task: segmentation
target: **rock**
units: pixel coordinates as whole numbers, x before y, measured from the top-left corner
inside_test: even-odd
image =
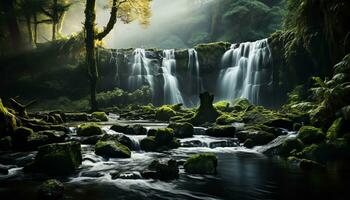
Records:
[[[295,138],[291,138],[286,140],[280,144],[276,146],[272,146],[272,147],[267,149],[262,152],[260,153],[262,153],[269,156],[284,156],[286,157],[291,155],[293,151],[294,152],[298,152],[300,151],[304,148],[304,144],[299,139]]]
[[[242,142],[247,142],[246,145],[247,145],[251,148],[254,146],[264,145],[276,138],[276,136],[270,133],[263,131],[239,131],[241,132],[237,132],[236,137]],[[248,141],[246,140],[251,139]]]
[[[121,143],[114,141],[99,141],[95,146],[95,154],[99,155],[103,157],[112,158],[130,158],[131,156],[131,152],[129,148],[124,145],[121,144]]]
[[[207,154],[196,154],[187,159],[187,160],[184,165],[184,168],[187,173],[196,174],[216,174],[217,160],[217,156],[216,158],[215,154],[209,153],[205,153]]]
[[[41,185],[40,186],[38,192],[39,199],[46,200],[58,200],[62,198],[64,193],[64,185],[59,181],[55,179],[51,179],[46,181]]]
[[[98,124],[94,123],[84,123],[79,126],[77,130],[77,134],[78,136],[82,136],[86,137],[96,135],[102,135],[103,133],[102,129],[101,128]]]
[[[30,135],[34,134],[33,130],[29,128],[23,127],[19,127],[17,128],[16,128],[12,136],[12,146],[13,144],[14,148],[21,149],[25,149],[27,146],[27,142]]]
[[[104,122],[109,120],[108,119],[108,118],[106,113],[104,112],[93,112],[91,115],[91,117],[99,120]]]
[[[76,142],[67,142],[65,143],[58,143],[45,145],[38,148],[38,152],[35,158],[33,165],[33,170],[40,172],[46,173],[52,175],[65,175],[73,173],[82,163],[82,157],[80,143]]]
[[[246,110],[249,106],[251,106],[250,102],[247,99],[243,98],[237,98],[239,99],[235,99],[232,104],[233,110],[234,110],[238,112]]]
[[[313,127],[314,126],[304,126],[300,128],[298,138],[305,144],[309,144],[318,143],[324,141],[326,137],[325,136],[321,129]]]
[[[173,109],[168,106],[165,105],[161,107],[156,110],[155,119],[162,121],[169,121],[172,116],[173,118],[176,114],[176,113]]]
[[[9,172],[7,167],[3,165],[0,164],[0,175],[8,175]]]
[[[276,119],[272,119],[265,123],[264,125],[271,127],[286,128],[284,129],[292,130],[293,128],[293,122],[291,120],[283,118],[278,118]]]
[[[120,133],[116,133],[118,134],[105,134],[101,137],[101,141],[105,141],[112,140],[120,143],[124,145],[130,149],[132,150],[136,150],[135,149],[134,145],[131,139],[125,135]]]
[[[157,131],[156,129],[151,129],[147,132],[147,136],[155,136]]]
[[[145,179],[158,179],[158,173],[156,171],[152,170],[146,170],[142,172],[141,171],[141,176]]]
[[[203,145],[201,141],[199,140],[190,140],[192,141],[188,141],[182,142],[181,146],[184,147],[203,147]]]
[[[36,134],[38,133],[34,133],[30,135],[27,139],[27,141],[26,146],[31,149],[36,149],[38,147],[49,143],[49,140],[48,136],[44,135]]]
[[[114,124],[110,129],[114,131],[119,133],[123,133],[129,135],[146,135],[148,130],[141,125],[136,124],[134,125],[130,125]]]
[[[167,161],[168,162],[164,161],[155,160],[149,165],[148,169],[157,172],[154,174],[148,174],[150,177],[154,179],[167,180],[177,179],[179,176],[179,171],[178,166],[176,160],[171,159]]]
[[[243,146],[247,148],[252,148],[257,145],[255,143],[252,139],[248,139],[244,141]]]
[[[339,118],[337,119],[336,119],[328,130],[326,136],[327,139],[329,140],[333,140],[337,138],[343,134],[341,132],[344,121],[343,118]]]
[[[48,141],[51,143],[57,143],[64,142],[65,139],[67,135],[66,134],[64,131],[47,130],[46,130],[45,131],[41,131],[37,132],[37,134],[42,135],[44,135],[48,137]]]
[[[145,138],[140,141],[140,146],[142,150],[147,151],[156,151],[158,147],[157,143],[155,139],[155,136],[149,136]]]
[[[85,137],[80,140],[82,144],[94,145],[103,137],[100,135],[95,135],[93,136]]]
[[[223,114],[219,116],[216,120],[216,124],[221,125],[230,125],[235,122],[241,122],[243,119],[239,117],[234,117],[230,115],[226,114]]]
[[[142,150],[147,151],[157,151],[171,149],[179,147],[180,145],[179,143],[174,137],[173,129],[167,128],[160,128],[156,130],[155,136],[149,136],[140,141],[140,146]]]
[[[301,169],[306,170],[319,169],[323,169],[324,167],[324,166],[317,162],[311,160],[305,159],[301,159],[300,161],[300,165],[299,163]]]
[[[217,102],[213,104],[214,108],[220,111],[225,112],[230,112],[230,102],[226,101],[220,101],[218,102]]]
[[[89,117],[88,119],[88,114],[84,113],[65,113],[65,117],[67,121],[75,121],[84,122],[88,121]]]
[[[197,110],[194,117],[190,120],[194,125],[199,125],[203,124],[207,122],[215,122],[217,118],[218,118],[220,114],[219,113],[214,107],[213,105],[214,95],[209,94],[208,92],[205,92],[200,94],[200,106]]]
[[[0,97],[0,138],[3,137],[12,135],[17,125],[16,117],[8,111],[6,107],[4,107],[2,101]]]
[[[96,178],[104,176],[104,174],[100,172],[93,171],[89,171],[87,172],[83,172],[81,175],[81,176],[86,177]]]
[[[184,138],[193,137],[194,132],[194,128],[192,124],[188,123],[172,123],[170,124],[169,124],[168,128],[170,128],[174,130],[174,136],[178,138]]]
[[[216,126],[209,128],[206,130],[206,134],[209,136],[216,137],[234,137],[235,135],[236,128],[230,125],[225,125],[227,126]]]
[[[6,137],[0,139],[0,150],[5,150],[3,151],[10,150],[12,147],[12,143],[11,138],[10,136],[6,136]]]

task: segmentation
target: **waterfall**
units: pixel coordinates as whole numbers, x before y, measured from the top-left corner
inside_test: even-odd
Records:
[[[116,51],[111,50],[110,53],[110,58],[109,62],[114,64],[115,66],[115,73],[114,77],[115,85],[118,86],[119,86],[120,82],[119,73],[118,56],[118,49],[114,50]]]
[[[198,95],[199,97],[199,95],[203,90],[202,80],[200,76],[198,56],[198,54],[196,50],[192,48],[193,49],[188,49],[188,56],[189,54],[188,63],[188,79],[187,77],[188,82],[189,92],[191,96],[190,99],[190,106],[197,105],[199,101]]]
[[[154,78],[151,72],[150,66],[151,62],[151,60],[146,57],[146,53],[145,49],[138,48],[134,50],[133,55],[133,62],[132,64],[131,73],[128,79],[128,83],[129,87],[130,90],[134,90],[138,89],[144,85],[146,84],[150,86],[152,90],[153,89],[154,83]]]
[[[171,50],[164,50],[163,53],[163,57],[161,70],[164,81],[163,91],[164,97],[164,104],[175,104],[184,103],[181,92],[180,91],[178,85],[178,81],[176,77],[176,65],[175,52],[172,48]]]
[[[218,80],[218,96],[220,100],[228,100],[230,101],[236,98],[247,98],[252,104],[263,104],[262,99],[266,99],[265,97],[271,96],[272,78],[272,70],[271,52],[266,38],[255,42],[249,42],[238,44],[233,44],[230,49],[223,55],[221,68]]]

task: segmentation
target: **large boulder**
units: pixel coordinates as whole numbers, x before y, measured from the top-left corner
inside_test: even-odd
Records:
[[[33,135],[34,133],[32,129],[24,127],[19,127],[15,129],[13,134],[12,137],[12,144],[14,148],[19,149],[25,149],[27,147],[27,143],[29,136]]]
[[[227,126],[216,126],[209,128],[206,130],[206,134],[209,136],[216,137],[234,137],[235,135],[236,128],[230,125],[225,125]]]
[[[263,153],[269,156],[286,156],[284,157],[290,156],[293,152],[297,152],[301,151],[304,147],[304,144],[299,139],[295,138],[291,138],[286,140],[281,143],[275,145],[265,149],[260,153]]]
[[[130,158],[131,156],[131,152],[129,148],[116,141],[99,141],[95,146],[95,153],[103,157],[112,158]]]
[[[89,118],[87,113],[65,113],[65,117],[66,121],[88,121]]]
[[[184,138],[193,137],[194,132],[194,128],[192,124],[186,122],[184,123],[170,123],[168,127],[173,129],[174,131],[174,136],[178,138]]]
[[[64,193],[64,185],[59,181],[55,179],[51,179],[46,181],[39,186],[38,193],[39,200],[58,200],[62,198]]]
[[[247,108],[251,106],[250,102],[247,99],[243,98],[237,98],[239,99],[235,99],[232,104],[233,110],[237,111],[238,112],[246,110]]]
[[[64,141],[67,136],[67,135],[64,131],[48,130],[44,130],[46,131],[41,131],[37,132],[37,134],[42,135],[44,135],[48,137],[48,141],[51,143],[57,143],[64,142]]]
[[[143,127],[144,126],[138,124],[132,125],[131,125],[116,124],[112,125],[110,129],[114,131],[119,133],[123,133],[129,135],[146,135],[147,133],[147,129]]]
[[[179,176],[179,172],[178,165],[176,160],[171,159],[167,161],[163,161],[155,160],[149,165],[148,170],[144,171],[142,174],[143,177],[147,179],[148,178],[163,180],[168,180],[177,179]]]
[[[304,126],[300,128],[298,137],[304,144],[308,144],[319,143],[325,140],[326,136],[325,135],[320,128],[318,128],[311,126]]]
[[[52,175],[65,175],[73,173],[80,166],[82,162],[82,156],[80,143],[76,142],[68,142],[64,143],[57,143],[45,145],[38,148],[38,152],[35,158],[34,162],[30,168],[35,171],[46,173]]]
[[[217,160],[217,158],[215,154],[209,153],[205,153],[207,154],[196,154],[187,159],[184,165],[184,168],[187,173],[196,174],[216,174]]]
[[[282,118],[274,118],[276,119],[272,119],[266,122],[265,125],[271,127],[284,128],[290,130],[294,129],[293,128],[293,124],[294,124],[290,119]]]
[[[180,146],[180,145],[178,141],[174,136],[174,134],[173,129],[167,128],[160,128],[155,130],[154,136],[149,136],[141,140],[140,143],[141,149],[145,151],[158,151],[176,148]]]
[[[241,131],[236,133],[237,138],[242,142],[244,142],[245,147],[250,148],[255,147],[253,146],[265,145],[277,137],[274,134],[266,132],[267,131]]]
[[[167,106],[163,106],[159,108],[156,111],[155,115],[155,119],[162,121],[169,121],[170,119],[171,118],[175,116],[176,114],[176,113],[171,107]]]
[[[104,112],[93,112],[91,115],[92,118],[95,119],[96,119],[100,121],[108,121],[108,117],[106,113]]]
[[[130,138],[125,135],[121,133],[116,133],[118,134],[105,134],[99,139],[102,141],[115,141],[120,143],[124,145],[130,149],[132,150],[136,150],[134,146],[133,142]]]
[[[77,130],[77,134],[78,136],[82,136],[86,137],[96,135],[102,135],[103,133],[103,131],[99,125],[95,123],[91,123],[91,122],[89,123],[85,123],[80,125]]]

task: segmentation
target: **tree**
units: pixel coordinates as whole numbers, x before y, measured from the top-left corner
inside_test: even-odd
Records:
[[[151,15],[150,6],[150,0],[111,0],[111,8],[109,21],[102,31],[97,31],[95,26],[96,14],[95,9],[96,5],[96,0],[86,0],[85,17],[85,35],[86,57],[86,64],[87,64],[90,82],[91,94],[91,110],[96,111],[98,108],[96,97],[97,84],[98,76],[98,71],[96,61],[96,55],[95,50],[97,41],[101,41],[113,28],[118,19],[125,23],[129,23],[133,21],[138,20],[142,26],[147,26],[149,23],[149,19]]]
[[[49,22],[52,23],[52,40],[56,40],[57,31],[60,30],[61,25],[66,12],[67,12],[69,8],[72,4],[67,0],[52,0],[52,2],[47,4],[45,7],[42,7],[42,11],[46,16],[50,18]]]

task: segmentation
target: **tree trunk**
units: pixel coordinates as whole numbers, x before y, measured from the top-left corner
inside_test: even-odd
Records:
[[[33,43],[33,33],[31,23],[31,17],[29,16],[25,16],[26,20],[26,24],[28,33],[28,41],[30,46],[32,47]]]
[[[1,4],[4,6],[3,9],[5,13],[6,23],[7,29],[8,29],[11,41],[14,51],[16,51],[21,48],[22,44],[22,40],[16,15],[15,16],[14,3],[16,1],[12,0],[2,0]]]
[[[96,34],[95,29],[95,21],[96,17],[95,10],[95,4],[96,0],[87,0],[86,2],[85,17],[85,33],[86,39],[85,37],[86,53],[86,63],[87,63],[90,82],[91,88],[91,110],[95,112],[98,108],[97,99],[96,101],[96,96],[98,73],[96,62],[95,47],[95,38]]]
[[[37,41],[38,35],[37,30],[38,32],[38,26],[37,15],[36,12],[33,16],[34,24],[34,44],[37,45]]]
[[[58,20],[57,2],[57,0],[53,0],[54,3],[53,4],[52,22],[53,23],[52,26],[52,39],[53,41],[56,40],[56,31]]]

